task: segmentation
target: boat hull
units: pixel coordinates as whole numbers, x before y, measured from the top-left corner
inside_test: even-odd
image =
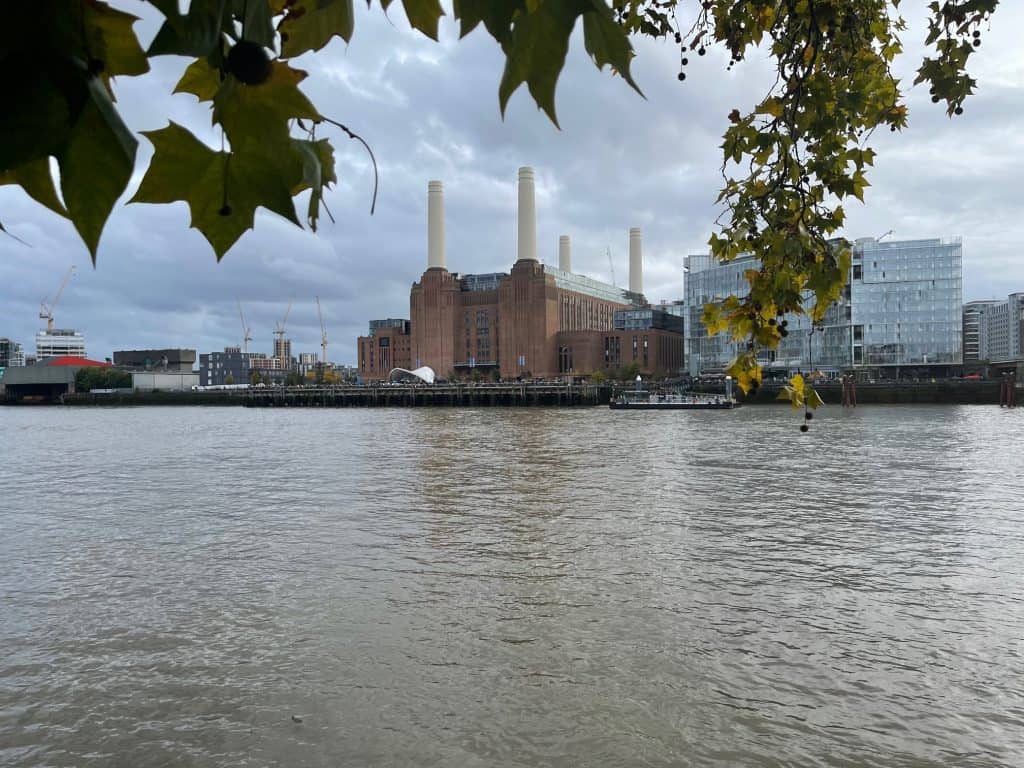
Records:
[[[623,403],[614,401],[609,404],[611,410],[729,410],[734,408],[735,404],[731,402],[716,403],[712,402],[699,402],[695,403],[675,402],[660,403],[656,402],[629,402]]]

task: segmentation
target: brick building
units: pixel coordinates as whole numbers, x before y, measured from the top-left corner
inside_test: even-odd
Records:
[[[357,341],[358,374],[362,379],[371,381],[387,379],[392,368],[410,368],[410,321],[404,319],[388,318],[370,321],[368,335],[359,337]]]
[[[369,379],[387,378],[390,368],[430,366],[442,377],[463,377],[478,372],[503,378],[585,375],[636,363],[644,374],[674,375],[683,369],[684,336],[680,319],[647,305],[642,293],[642,239],[640,229],[630,229],[630,286],[628,290],[572,273],[569,236],[560,237],[559,269],[543,265],[537,260],[533,170],[519,169],[518,258],[508,273],[458,275],[447,270],[444,239],[443,188],[439,180],[428,183],[428,262],[426,270],[410,291],[410,318],[400,339],[408,339],[408,357],[399,363],[395,339],[375,334],[358,338],[360,375]],[[394,349],[389,358],[382,350]]]

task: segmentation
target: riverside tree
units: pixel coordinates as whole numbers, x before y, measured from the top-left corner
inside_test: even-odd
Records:
[[[5,4],[0,32],[0,83],[6,108],[0,113],[0,184],[16,184],[41,205],[71,220],[95,260],[103,225],[134,172],[137,139],[120,118],[113,96],[113,78],[145,74],[152,56],[177,55],[191,59],[176,89],[208,103],[222,134],[221,146],[208,146],[179,123],[143,134],[156,150],[132,203],[187,202],[194,226],[206,237],[219,260],[252,224],[258,206],[316,230],[326,189],[337,182],[333,141],[340,137],[363,140],[335,116],[322,114],[299,88],[307,74],[290,63],[301,54],[319,51],[336,36],[348,42],[354,34],[354,0],[191,0],[183,14],[179,0],[146,0],[165,17],[155,37],[144,48],[133,31],[134,16],[102,0],[37,0]],[[452,14],[462,37],[478,29],[491,36],[506,56],[504,70],[497,81],[500,109],[524,83],[535,101],[557,126],[555,90],[574,29],[581,27],[586,53],[599,69],[607,67],[640,94],[630,70],[634,36],[668,39],[680,48],[680,79],[688,88],[705,85],[687,82],[686,63],[717,46],[726,49],[735,67],[756,47],[770,56],[778,76],[760,100],[723,116],[722,213],[709,243],[714,256],[727,261],[747,252],[760,258],[760,269],[748,271],[749,295],[704,308],[709,333],[725,330],[750,343],[730,369],[744,391],[761,382],[756,350],[775,347],[787,331],[776,319],[788,312],[806,313],[819,321],[846,281],[850,256],[848,245],[833,238],[844,222],[843,200],[863,197],[874,156],[869,140],[876,129],[901,130],[909,119],[900,84],[890,70],[901,49],[900,0],[453,0]],[[1000,0],[940,0],[929,3],[928,52],[916,75],[951,117],[960,114],[975,85],[967,67]],[[411,27],[435,40],[444,11],[438,0],[400,0]],[[309,191],[306,213],[300,220],[293,198]],[[50,173],[50,157],[58,161],[60,195]],[[393,0],[377,0],[386,13]]]

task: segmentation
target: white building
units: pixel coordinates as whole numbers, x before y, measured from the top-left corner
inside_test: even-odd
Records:
[[[986,361],[1005,361],[1024,358],[1024,293],[1013,293],[1004,300],[980,301],[970,302],[963,307],[965,360]]]
[[[36,352],[36,357],[38,361],[48,358],[69,356],[86,358],[85,340],[83,334],[73,329],[49,329],[38,331],[35,338]]]

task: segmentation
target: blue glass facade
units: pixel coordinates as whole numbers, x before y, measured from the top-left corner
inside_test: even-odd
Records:
[[[860,367],[867,368],[961,363],[962,356],[962,247],[960,241],[936,239],[884,242],[868,238],[855,242],[849,280],[840,299],[830,307],[823,321],[812,329],[807,315],[787,315],[789,333],[776,350],[759,352],[762,365],[780,372],[817,370],[829,374]],[[687,257],[686,301],[688,370],[692,375],[723,370],[745,345],[722,333],[709,338],[700,317],[705,303],[720,301],[730,295],[744,296],[748,288],[743,272],[759,265],[753,257],[742,257],[730,263],[719,264],[706,254]]]

